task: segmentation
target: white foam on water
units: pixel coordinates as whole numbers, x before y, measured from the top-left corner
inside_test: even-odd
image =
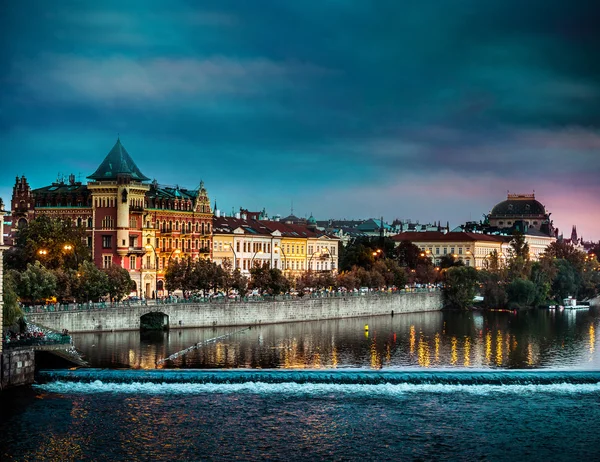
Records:
[[[600,383],[582,384],[561,383],[551,384],[521,384],[503,385],[481,384],[470,385],[450,384],[385,384],[367,385],[363,384],[281,383],[252,382],[228,384],[168,383],[143,383],[139,382],[123,383],[105,383],[98,380],[90,383],[57,381],[35,386],[36,388],[53,393],[66,394],[114,393],[123,394],[168,394],[173,395],[196,394],[253,394],[316,395],[341,394],[363,396],[402,396],[413,393],[462,393],[478,395],[554,393],[559,394],[579,394],[600,393]]]

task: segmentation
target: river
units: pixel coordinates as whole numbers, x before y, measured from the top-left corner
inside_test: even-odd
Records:
[[[595,310],[573,312],[536,310],[522,313],[500,312],[477,313],[437,312],[264,326],[247,329],[186,329],[148,334],[129,332],[73,335],[75,344],[93,368],[79,371],[39,371],[38,384],[31,388],[1,394],[0,453],[3,460],[324,460],[594,460],[600,437],[595,427],[600,420],[600,345],[596,333],[600,325],[600,316]]]

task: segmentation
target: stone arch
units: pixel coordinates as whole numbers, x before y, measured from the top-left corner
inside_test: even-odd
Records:
[[[140,330],[169,330],[169,316],[163,312],[153,311],[145,313],[140,316]]]

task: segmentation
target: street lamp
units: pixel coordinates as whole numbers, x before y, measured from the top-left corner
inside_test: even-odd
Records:
[[[233,271],[235,271],[236,267],[237,256],[235,250],[234,250],[232,245],[228,244],[226,244],[225,243],[224,248],[232,251],[234,256],[233,267]]]
[[[312,260],[315,255],[321,255],[321,253],[322,252],[318,251],[312,254],[309,260],[308,267],[309,270],[312,271]]]
[[[180,255],[179,254],[181,253],[181,250],[177,248],[173,250],[170,255],[167,262],[167,266],[169,266],[171,259],[173,255],[174,254]]]
[[[287,270],[287,260],[285,252],[284,252],[282,247],[276,244],[274,247],[274,252],[276,252],[280,251],[284,259],[284,271]]]
[[[79,265],[78,262],[78,255],[75,247],[70,244],[65,244],[63,248],[63,249],[67,252],[73,251],[76,261],[76,267],[77,269]]]
[[[265,253],[261,250],[257,250],[254,254],[251,260],[250,267],[251,270],[253,267],[253,262],[257,254],[261,254]]]
[[[40,249],[39,251],[38,249],[38,254],[43,257],[47,255],[48,254],[48,250],[44,249]]]
[[[466,252],[473,260],[473,266],[476,270],[477,269],[476,262],[475,258],[474,253],[469,250],[466,251]]]
[[[330,271],[333,271],[333,257],[331,253],[327,250],[326,250],[321,253],[322,258],[323,257],[329,257],[330,261]]]

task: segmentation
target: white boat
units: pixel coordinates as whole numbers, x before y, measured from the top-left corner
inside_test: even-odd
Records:
[[[590,307],[589,302],[581,302],[578,304],[576,299],[570,296],[564,299],[563,300],[563,305],[564,309],[573,310],[580,310],[589,309]]]

